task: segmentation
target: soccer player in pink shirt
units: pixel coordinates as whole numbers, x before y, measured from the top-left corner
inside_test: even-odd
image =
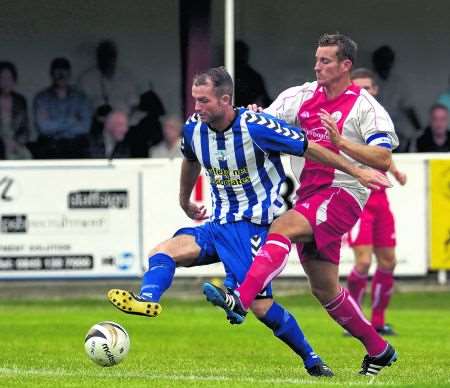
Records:
[[[383,335],[395,335],[394,331],[390,325],[385,323],[385,312],[388,306],[394,287],[394,281],[393,272],[396,264],[395,253],[396,242],[394,217],[390,208],[386,192],[383,188],[376,191],[372,191],[359,219],[349,234],[349,242],[355,254],[355,265],[347,280],[349,293],[357,303],[361,306],[368,280],[368,274],[373,254],[376,254],[377,268],[372,280],[371,295],[372,306],[371,322],[377,332]],[[374,97],[378,94],[378,87],[374,74],[369,70],[361,68],[353,71],[352,76],[353,83],[366,90]],[[396,166],[392,160],[389,171],[402,186],[406,183],[406,175],[398,170]]]
[[[210,302],[224,309],[231,322],[242,323],[247,310],[258,293],[275,277],[280,273],[286,264],[292,243],[296,243],[301,262],[310,282],[312,292],[333,319],[353,336],[362,342],[367,352],[361,367],[360,375],[376,375],[383,368],[392,364],[398,358],[395,349],[379,335],[363,314],[347,290],[339,285],[338,269],[342,236],[350,230],[359,218],[370,192],[349,175],[312,160],[306,160],[300,175],[300,184],[295,208],[288,211],[273,222],[265,243],[259,250],[245,279],[234,292],[226,292],[208,283],[204,284],[203,291]],[[388,170],[391,164],[391,150],[399,145],[392,121],[382,106],[365,90],[351,83],[351,70],[356,57],[357,45],[349,38],[340,34],[331,35],[325,34],[319,39],[314,68],[317,80],[283,91],[265,112],[298,126],[306,132],[310,142],[315,142],[335,152],[344,155],[353,163],[365,165],[384,171]]]

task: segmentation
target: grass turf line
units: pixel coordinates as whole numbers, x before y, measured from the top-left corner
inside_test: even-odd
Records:
[[[242,326],[231,326],[225,321],[223,312],[214,308],[202,300],[192,301],[167,300],[163,303],[164,311],[159,318],[147,318],[127,315],[115,310],[108,302],[79,300],[75,301],[0,301],[1,356],[0,361],[0,387],[103,387],[107,384],[116,387],[248,387],[337,386],[412,386],[423,387],[450,386],[450,293],[417,294],[395,294],[388,318],[400,335],[391,339],[401,358],[393,367],[383,370],[382,374],[374,379],[356,375],[365,351],[357,341],[342,336],[341,330],[311,297],[303,295],[278,299],[295,315],[315,349],[334,370],[336,377],[330,380],[318,380],[308,376],[296,356],[256,319],[250,316]],[[111,368],[102,368],[92,363],[84,354],[83,339],[90,326],[102,320],[113,320],[125,326],[131,336],[131,351],[122,364]]]

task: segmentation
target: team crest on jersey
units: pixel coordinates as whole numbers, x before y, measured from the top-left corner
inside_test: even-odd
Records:
[[[217,150],[217,159],[220,161],[226,161],[227,159],[226,150]]]
[[[338,111],[336,111],[332,113],[331,116],[335,121],[335,122],[339,122],[342,117],[342,112]]]

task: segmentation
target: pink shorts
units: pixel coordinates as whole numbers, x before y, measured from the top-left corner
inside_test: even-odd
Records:
[[[309,222],[313,230],[315,247],[320,255],[321,259],[329,261],[335,264],[339,264],[340,258],[340,252],[342,236],[350,230],[361,215],[361,208],[356,199],[345,190],[341,188],[329,187],[305,198],[299,198],[296,203],[295,210],[302,214]],[[297,248],[301,263],[308,259],[308,254],[304,252],[304,243],[298,243]]]
[[[364,208],[360,218],[350,232],[348,240],[350,246],[372,245],[375,247],[395,247],[396,243],[395,234],[395,227],[394,218],[389,206],[388,198],[385,191],[380,191],[372,192]]]

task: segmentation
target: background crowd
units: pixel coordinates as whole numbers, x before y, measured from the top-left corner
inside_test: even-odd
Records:
[[[36,93],[32,101],[27,102],[26,98],[16,91],[19,76],[17,68],[14,63],[7,61],[0,61],[0,159],[60,159],[91,158],[174,157],[179,155],[179,141],[182,125],[181,119],[176,116],[165,116],[166,111],[159,97],[151,88],[139,95],[140,87],[129,72],[118,64],[118,49],[114,41],[106,40],[99,43],[96,50],[96,64],[83,72],[75,79],[70,59],[63,57],[54,58],[49,65],[50,84]]]
[[[159,96],[150,88],[140,95],[143,86],[138,84],[132,74],[122,67],[118,61],[119,49],[113,40],[103,40],[96,47],[96,65],[78,73],[76,78],[70,59],[56,56],[49,64],[50,84],[39,91],[30,102],[18,91],[19,72],[15,64],[8,61],[0,61],[0,159],[10,160],[39,159],[110,158],[172,158],[181,156],[179,145],[183,122],[181,116],[168,114]],[[372,55],[372,69],[376,75],[379,88],[379,100],[391,115],[400,139],[400,146],[397,152],[450,152],[449,118],[450,102],[450,84],[435,101],[430,101],[429,114],[424,125],[411,99],[407,84],[395,70],[396,55],[392,48],[385,45],[375,50]],[[240,107],[252,103],[267,107],[271,101],[263,77],[249,64],[250,48],[244,41],[236,41],[236,64],[235,75],[236,81],[235,104]]]

